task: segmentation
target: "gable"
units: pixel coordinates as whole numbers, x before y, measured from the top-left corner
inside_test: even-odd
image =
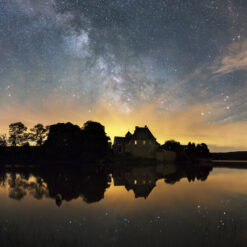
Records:
[[[137,139],[146,140],[151,140],[156,141],[156,140],[150,131],[147,126],[143,127],[136,127],[134,134],[132,135],[132,139],[134,139],[139,140]]]

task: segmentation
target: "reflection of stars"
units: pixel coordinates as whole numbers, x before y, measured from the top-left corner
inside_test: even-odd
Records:
[[[224,101],[226,102],[229,98],[229,96],[225,96]]]

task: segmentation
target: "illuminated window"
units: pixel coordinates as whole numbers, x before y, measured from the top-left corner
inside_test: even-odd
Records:
[[[134,141],[135,145],[137,145],[137,140]]]
[[[147,144],[146,143],[146,140],[143,140],[143,145]]]

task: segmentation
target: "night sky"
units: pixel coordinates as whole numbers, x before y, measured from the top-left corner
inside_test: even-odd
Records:
[[[39,122],[46,124],[71,121],[81,126],[89,119],[101,122],[105,126],[108,136],[123,135],[129,130],[133,131],[136,125],[143,126],[147,124],[160,143],[173,138],[184,144],[191,141],[208,143],[212,151],[247,150],[247,0],[241,0],[108,0],[0,0],[0,132],[7,132],[8,126],[11,122],[20,121],[30,127]]]

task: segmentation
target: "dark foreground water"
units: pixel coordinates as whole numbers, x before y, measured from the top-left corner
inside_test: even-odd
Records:
[[[215,168],[211,171],[209,168],[185,170],[171,164],[146,167],[137,167],[108,170],[104,169],[79,169],[67,170],[55,169],[49,170],[19,169],[8,169],[0,170],[0,246],[247,246],[247,170],[243,169]]]

